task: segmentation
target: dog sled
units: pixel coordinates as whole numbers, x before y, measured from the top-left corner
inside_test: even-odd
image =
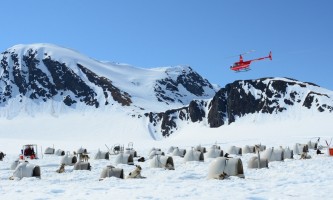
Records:
[[[25,144],[27,145],[23,145],[21,151],[20,159],[24,160],[25,159],[29,158],[30,159],[38,159],[38,154],[37,145],[35,144]]]

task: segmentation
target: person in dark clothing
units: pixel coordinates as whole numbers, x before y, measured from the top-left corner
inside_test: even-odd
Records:
[[[24,151],[24,156],[29,156],[33,155],[33,148],[31,146],[27,146]]]

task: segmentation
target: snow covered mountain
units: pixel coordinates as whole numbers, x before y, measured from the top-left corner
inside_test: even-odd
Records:
[[[301,115],[304,111],[309,110],[315,113],[326,112],[332,113],[333,109],[333,92],[322,88],[312,83],[301,82],[293,79],[283,78],[264,78],[256,80],[250,80],[236,81],[227,85],[218,91],[214,97],[210,100],[192,100],[189,105],[181,108],[168,110],[164,112],[156,113],[151,112],[145,114],[149,118],[150,130],[153,134],[161,135],[167,137],[180,128],[190,123],[201,123],[212,128],[219,127],[223,125],[232,123],[241,118],[247,115],[252,115],[256,116],[263,115],[277,115],[280,113],[291,113],[291,115]]]
[[[150,69],[143,69],[123,64],[107,63],[100,62],[82,55],[72,50],[49,44],[34,44],[30,45],[15,45],[0,54],[0,112],[2,117],[13,118],[21,113],[31,115],[42,112],[57,115],[67,112],[97,109],[101,110],[120,109],[132,112],[159,112],[169,109],[186,105],[193,99],[211,98],[218,90],[206,80],[188,66],[181,66]]]
[[[49,44],[34,44],[30,45],[17,45],[10,48],[0,54],[0,117],[9,119],[13,119],[19,116],[34,116],[41,113],[58,117],[62,117],[69,113],[81,113],[89,115],[103,113],[98,121],[108,120],[103,125],[108,131],[110,126],[119,132],[124,131],[120,126],[125,126],[129,123],[135,123],[142,133],[157,140],[169,136],[184,127],[189,125],[198,123],[206,127],[213,128],[227,125],[250,116],[276,119],[280,114],[287,113],[291,116],[303,115],[305,110],[314,113],[326,112],[331,113],[333,109],[333,92],[320,87],[314,84],[286,78],[264,78],[256,80],[242,80],[231,83],[222,88],[213,85],[188,66],[165,67],[150,69],[139,68],[124,64],[100,62],[80,54],[72,50]],[[106,132],[103,128],[100,132]],[[113,116],[112,121],[109,115]],[[95,126],[91,125],[93,130]]]

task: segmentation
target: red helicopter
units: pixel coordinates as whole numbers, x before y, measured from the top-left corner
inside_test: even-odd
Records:
[[[235,62],[231,67],[230,65],[230,69],[236,72],[243,72],[248,71],[250,70],[250,66],[251,62],[267,59],[265,58],[270,58],[268,59],[272,60],[272,52],[270,51],[269,55],[267,57],[263,57],[251,60],[245,61],[243,61],[243,59],[242,55],[248,54],[247,53],[241,54],[238,62]]]

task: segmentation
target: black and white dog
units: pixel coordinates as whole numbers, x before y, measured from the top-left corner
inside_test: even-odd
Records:
[[[0,151],[0,161],[3,161],[3,158],[7,155],[5,154],[4,153]]]

